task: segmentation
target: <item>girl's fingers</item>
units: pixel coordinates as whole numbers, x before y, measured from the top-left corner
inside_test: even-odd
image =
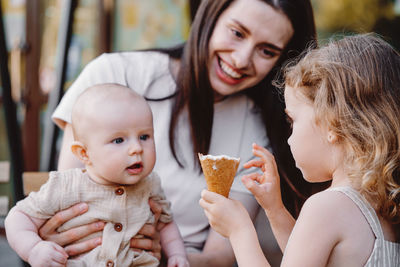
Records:
[[[258,159],[253,159],[249,161],[245,163],[244,163],[243,167],[249,169],[247,168],[255,167],[262,168],[264,163],[262,160]]]
[[[263,184],[265,181],[265,179],[263,175],[259,173],[249,173],[251,174],[244,175],[242,178],[242,182],[245,184],[250,182],[251,181],[255,181],[260,184]]]
[[[215,202],[223,199],[225,197],[221,195],[214,192],[208,191],[210,190],[203,189],[201,193],[201,197],[207,202],[211,203],[215,203]]]

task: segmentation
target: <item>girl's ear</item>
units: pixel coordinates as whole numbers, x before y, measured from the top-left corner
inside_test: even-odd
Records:
[[[88,165],[90,164],[90,160],[88,155],[87,152],[86,146],[82,143],[78,141],[74,141],[71,146],[71,150],[72,152],[80,161],[86,165]]]
[[[329,143],[333,144],[337,142],[338,141],[338,137],[333,131],[329,130],[328,132],[327,139]]]

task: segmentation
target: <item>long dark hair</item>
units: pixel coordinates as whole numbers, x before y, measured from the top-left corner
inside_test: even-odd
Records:
[[[262,117],[271,146],[281,173],[281,189],[285,205],[290,210],[292,214],[296,215],[306,197],[311,194],[312,188],[303,179],[300,172],[295,166],[287,141],[290,134],[290,128],[285,118],[283,99],[272,84],[273,79],[279,76],[279,71],[283,62],[300,54],[310,42],[316,44],[316,32],[311,4],[309,0],[260,0],[286,15],[290,21],[294,30],[294,34],[282,54],[276,65],[264,79],[257,85],[242,92],[254,101],[257,108],[261,111]],[[180,67],[176,82],[177,86],[176,99],[172,112],[169,133],[169,140],[172,153],[179,165],[184,167],[178,154],[179,147],[176,147],[175,136],[179,115],[186,106],[188,110],[193,144],[193,157],[197,163],[197,153],[207,154],[209,150],[213,123],[214,107],[213,91],[208,76],[209,42],[218,18],[234,0],[203,0],[199,7],[193,22],[188,40],[184,46],[171,49],[166,52],[172,57],[181,58]]]

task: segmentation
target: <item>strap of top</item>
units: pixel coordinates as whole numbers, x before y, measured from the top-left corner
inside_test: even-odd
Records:
[[[351,199],[359,208],[363,214],[370,226],[374,234],[377,238],[384,238],[384,237],[381,225],[379,220],[375,211],[369,203],[359,192],[354,189],[350,187],[334,187],[327,190],[332,191],[338,191],[343,193]]]

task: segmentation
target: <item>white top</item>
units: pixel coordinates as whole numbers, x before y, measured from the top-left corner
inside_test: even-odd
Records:
[[[367,262],[364,266],[367,267],[389,267],[400,266],[400,243],[396,243],[385,240],[381,225],[379,221],[378,217],[375,211],[364,197],[354,189],[350,187],[334,187],[327,190],[342,192],[352,200],[358,207],[366,219],[376,237],[373,250]]]
[[[173,98],[162,101],[149,101],[153,113],[157,159],[155,169],[160,176],[165,194],[172,204],[172,210],[177,224],[187,247],[201,249],[208,235],[209,224],[203,210],[198,203],[202,189],[206,188],[205,179],[198,169],[194,169],[193,156],[187,110],[182,113],[178,124],[177,135],[178,153],[184,161],[185,168],[180,168],[172,155],[169,144],[169,127]],[[55,123],[63,129],[65,122],[71,122],[71,110],[77,96],[90,86],[101,83],[118,83],[129,87],[138,93],[152,99],[165,97],[176,91],[176,85],[169,69],[169,55],[157,52],[125,52],[119,53],[103,54],[88,64],[77,79],[67,91],[52,117]],[[260,115],[255,111],[253,102],[244,95],[236,95],[214,104],[214,123],[209,154],[216,155],[227,155],[240,158],[241,162],[234,182],[231,191],[240,192],[250,194],[241,182],[240,177],[244,174],[255,170],[244,170],[242,164],[253,158],[252,151],[252,143],[255,142],[263,146],[267,146],[268,142]],[[257,208],[256,200],[252,199],[253,208]]]

